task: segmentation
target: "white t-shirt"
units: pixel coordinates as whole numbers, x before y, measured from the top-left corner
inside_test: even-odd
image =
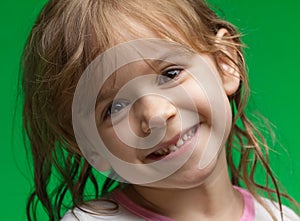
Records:
[[[167,217],[157,214],[142,207],[136,204],[132,201],[120,190],[118,190],[112,195],[112,199],[117,202],[119,206],[118,210],[114,213],[109,215],[98,215],[91,211],[89,212],[83,210],[78,208],[76,208],[71,211],[67,212],[61,221],[143,221],[175,221]],[[244,201],[244,209],[243,214],[239,221],[273,221],[271,216],[264,207],[260,204],[253,198],[249,192],[240,188],[234,187],[242,194]],[[300,219],[292,210],[285,206],[283,206],[282,209],[283,211],[284,221],[300,221]],[[265,203],[271,210],[277,219],[281,221],[279,208],[268,199],[262,198]],[[103,201],[94,201],[93,204],[94,207],[106,208],[110,208],[114,206],[111,202]]]

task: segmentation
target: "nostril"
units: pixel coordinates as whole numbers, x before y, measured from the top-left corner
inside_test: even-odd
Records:
[[[148,123],[144,121],[142,121],[141,127],[143,132],[147,134],[150,134],[151,132],[151,131],[150,127]]]
[[[164,128],[166,125],[166,119],[161,116],[154,116],[150,118],[148,122],[144,121],[143,121],[141,126],[144,133],[150,134],[152,129],[159,128]]]
[[[152,117],[151,117],[149,121],[149,125],[150,129],[154,128],[158,128],[165,127],[166,125],[166,120],[168,119],[166,119],[161,116],[154,116]]]
[[[167,99],[166,99],[160,96],[156,96],[148,95],[150,96],[145,96],[141,98],[138,102],[136,102],[134,106],[135,110],[135,117],[139,117],[138,120],[139,118],[141,124],[141,128],[144,133],[149,134],[153,131],[150,131],[155,128],[158,129],[166,128],[167,125],[169,121],[175,117],[177,113],[177,109],[174,104]]]

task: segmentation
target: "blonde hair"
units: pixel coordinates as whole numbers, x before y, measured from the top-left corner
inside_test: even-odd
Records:
[[[78,148],[73,131],[72,125],[71,106],[76,85],[81,75],[85,69],[95,57],[115,44],[116,38],[121,36],[122,31],[116,28],[121,27],[138,37],[144,37],[135,31],[134,27],[129,26],[128,18],[133,19],[158,33],[162,37],[185,45],[200,53],[211,55],[221,73],[223,69],[219,66],[220,60],[226,61],[237,69],[241,77],[241,86],[235,94],[229,97],[232,106],[233,116],[233,126],[226,145],[228,162],[233,184],[238,186],[241,180],[254,197],[274,216],[257,194],[257,190],[262,190],[270,194],[275,193],[281,210],[281,196],[290,197],[281,193],[276,180],[269,167],[268,158],[268,147],[263,137],[260,133],[245,115],[245,108],[249,94],[249,88],[242,51],[242,45],[239,34],[233,25],[221,19],[201,0],[154,0],[150,1],[134,0],[51,0],[45,6],[38,17],[25,46],[23,57],[23,73],[24,107],[23,115],[26,132],[29,139],[33,159],[35,188],[28,201],[27,208],[27,214],[28,220],[36,220],[36,208],[37,202],[41,202],[49,216],[50,220],[60,219],[63,206],[68,194],[72,196],[72,204],[76,206],[85,203],[85,190],[88,182],[92,182],[96,198],[108,192],[114,184],[114,180],[107,180],[101,190],[91,167],[82,156]],[[259,162],[267,174],[266,185],[260,185],[255,181],[254,175]],[[50,193],[48,188],[54,172],[58,174],[60,183]],[[216,33],[221,28],[227,29],[230,35],[216,42]],[[221,50],[224,46],[236,52],[237,58],[233,59]],[[240,158],[238,165],[234,165],[233,154],[233,149],[238,149]],[[176,29],[180,36],[174,35],[169,25]],[[275,189],[270,189],[268,181],[270,177]],[[239,119],[241,126],[236,123]]]

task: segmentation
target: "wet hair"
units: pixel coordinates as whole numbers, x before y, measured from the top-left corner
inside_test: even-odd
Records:
[[[190,48],[199,53],[210,55],[221,74],[223,71],[219,63],[226,62],[238,71],[240,75],[240,86],[237,92],[229,97],[233,113],[232,128],[226,144],[227,158],[233,185],[245,185],[258,202],[266,208],[275,220],[274,216],[258,195],[259,190],[267,193],[271,199],[274,194],[282,213],[281,195],[291,200],[288,195],[280,192],[278,184],[269,166],[268,157],[269,148],[265,139],[245,114],[245,108],[248,100],[249,92],[248,80],[242,51],[243,47],[238,31],[233,25],[217,16],[204,0],[199,0],[62,0],[50,0],[41,11],[32,29],[25,46],[22,61],[24,102],[23,117],[25,130],[29,139],[34,168],[34,189],[27,203],[27,220],[36,220],[37,205],[39,201],[45,209],[50,220],[57,220],[69,205],[77,207],[84,204],[86,200],[98,199],[117,185],[114,181],[107,178],[103,186],[99,185],[99,181],[90,165],[83,157],[76,142],[72,125],[72,102],[75,89],[78,81],[86,67],[101,53],[114,45],[122,36],[122,32],[127,32],[138,38],[147,37],[135,30],[128,20],[134,20],[159,34],[162,38],[177,42]],[[260,184],[255,180],[254,176],[259,164],[266,174],[266,184]],[[221,39],[216,39],[216,33],[221,28],[227,29],[229,34]],[[235,53],[234,58],[223,52],[224,46]],[[88,185],[93,187],[92,196],[85,193]],[[233,156],[234,151],[238,152],[236,161]]]

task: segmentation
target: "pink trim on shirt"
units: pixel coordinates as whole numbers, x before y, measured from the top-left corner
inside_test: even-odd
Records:
[[[129,199],[122,191],[123,190],[117,189],[119,190],[115,190],[112,195],[112,198],[123,207],[127,209],[127,210],[140,217],[143,218],[148,221],[174,221],[174,220],[158,214],[140,206]]]
[[[247,191],[246,190],[236,186],[234,186],[235,189],[239,191],[242,196],[244,201],[244,205],[243,212],[242,216],[239,221],[254,221],[255,215],[254,200],[251,194]]]
[[[142,207],[131,200],[119,189],[116,189],[112,194],[112,199],[113,199],[123,207],[126,209],[139,217],[143,218],[148,221],[174,221],[174,220],[164,216],[158,214],[154,212]],[[252,195],[247,191],[241,188],[234,186],[235,189],[239,191],[243,198],[244,202],[244,207],[242,216],[239,221],[254,221],[255,212],[254,209],[254,201]]]

